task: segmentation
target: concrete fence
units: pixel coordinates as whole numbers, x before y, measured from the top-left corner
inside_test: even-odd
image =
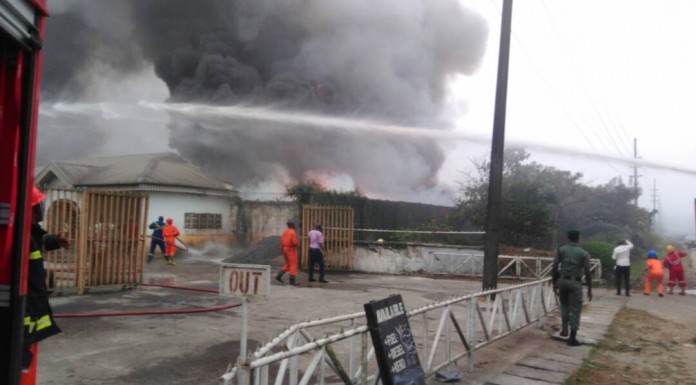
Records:
[[[484,258],[483,251],[475,248],[440,245],[420,245],[416,244],[397,247],[368,244],[369,245],[356,245],[354,266],[355,270],[364,272],[393,274],[416,273],[438,274],[471,277],[482,277]],[[531,256],[519,256],[499,255],[498,276],[502,278],[521,280],[537,280],[551,275],[553,257]],[[591,268],[594,280],[600,280],[602,276],[602,268],[600,259],[591,259]]]

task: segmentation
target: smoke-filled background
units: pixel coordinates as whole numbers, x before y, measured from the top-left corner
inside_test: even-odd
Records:
[[[347,188],[357,188],[371,196],[402,199],[414,191],[442,192],[437,176],[446,156],[443,148],[433,140],[371,132],[314,127],[280,121],[264,122],[241,119],[200,117],[190,114],[159,115],[135,109],[138,100],[209,104],[219,106],[240,105],[421,126],[440,130],[448,124],[441,110],[451,76],[476,72],[484,53],[488,30],[484,19],[455,0],[349,0],[120,0],[53,0],[48,3],[52,15],[47,22],[42,95],[44,110],[41,117],[37,164],[67,158],[165,151],[169,146],[199,166],[239,186],[258,186],[272,182],[283,184],[310,178]],[[119,105],[119,114],[110,110]]]

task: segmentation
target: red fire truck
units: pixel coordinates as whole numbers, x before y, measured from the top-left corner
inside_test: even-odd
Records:
[[[37,129],[39,89],[41,71],[44,24],[47,15],[46,0],[5,0],[0,2],[0,384],[35,384],[35,371],[21,372],[21,361],[24,315],[27,287],[28,258],[31,212],[29,203],[32,189]]]

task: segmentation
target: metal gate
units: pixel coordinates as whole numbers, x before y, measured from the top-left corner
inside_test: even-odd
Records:
[[[149,202],[148,194],[142,193],[103,191],[82,191],[58,189],[47,190],[45,228],[50,233],[62,233],[72,243],[69,250],[62,249],[44,254],[49,288],[61,291],[67,288],[74,288],[82,294],[87,288],[108,285],[133,285],[142,283],[147,211]]]
[[[302,266],[307,266],[308,258],[308,242],[307,233],[317,225],[321,224],[324,229],[323,233],[325,241],[326,254],[325,257],[326,266],[328,269],[353,270],[353,260],[354,252],[353,248],[354,226],[354,213],[352,207],[342,206],[322,206],[304,205],[302,213],[301,247],[302,251],[301,258],[301,262]]]

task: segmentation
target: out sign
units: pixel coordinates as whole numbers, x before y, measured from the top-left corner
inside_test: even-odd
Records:
[[[231,264],[228,263],[221,266],[220,279],[220,295],[228,297],[250,298],[261,297],[267,300],[270,293],[271,266],[267,265]]]

